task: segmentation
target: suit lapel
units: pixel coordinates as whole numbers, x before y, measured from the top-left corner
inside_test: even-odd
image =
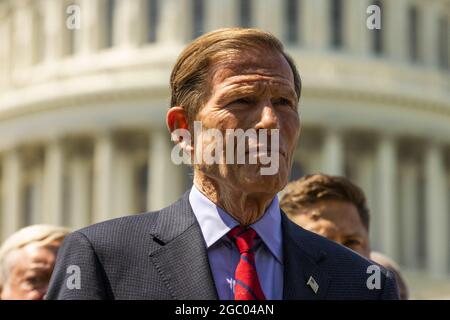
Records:
[[[320,264],[326,257],[326,253],[315,247],[314,243],[309,239],[307,232],[290,221],[282,211],[283,248],[284,262],[284,283],[283,298],[286,300],[306,300],[325,299],[329,283],[329,277],[320,269]]]
[[[206,247],[201,231],[190,206],[188,198],[189,192],[186,192],[184,196],[177,202],[169,207],[160,211],[157,221],[151,232],[153,239],[159,246],[149,254],[152,262],[158,271],[171,294],[174,299],[186,300],[193,299],[218,299],[217,293],[212,276],[207,254]]]
[[[149,254],[151,260],[160,274],[173,299],[186,300],[217,300],[218,296],[214,283],[208,259],[205,242],[188,200],[189,191],[180,200],[159,212],[157,221],[151,231],[152,239],[157,245]],[[284,283],[283,298],[287,300],[302,300],[325,299],[329,283],[329,277],[320,269],[320,264],[326,257],[326,253],[317,248],[306,231],[293,223],[281,211],[282,217],[284,268]],[[314,284],[307,284],[310,278],[317,284],[316,293],[314,289]]]

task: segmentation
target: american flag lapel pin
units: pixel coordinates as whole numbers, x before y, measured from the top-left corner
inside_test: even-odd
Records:
[[[315,279],[311,276],[310,276],[307,282],[307,285],[311,287],[311,288],[314,292],[316,295],[319,289],[319,286]]]

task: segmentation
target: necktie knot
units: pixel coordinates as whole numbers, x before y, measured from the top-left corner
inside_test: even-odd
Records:
[[[238,226],[229,231],[228,236],[236,245],[240,253],[241,254],[249,252],[254,246],[254,241],[257,237],[257,233],[254,229],[240,226]]]

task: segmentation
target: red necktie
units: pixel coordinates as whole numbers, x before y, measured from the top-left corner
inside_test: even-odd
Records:
[[[255,266],[254,247],[254,240],[257,236],[257,233],[252,229],[238,226],[229,231],[228,236],[236,245],[240,253],[240,259],[235,272],[235,279],[234,296],[235,300],[265,300],[265,296],[260,284]]]

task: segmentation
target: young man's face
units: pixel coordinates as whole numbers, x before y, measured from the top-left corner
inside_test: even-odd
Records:
[[[314,232],[327,238],[343,245],[355,251],[361,255],[368,258],[370,257],[370,247],[368,231],[363,224],[356,207],[352,203],[348,202],[331,200],[324,200],[304,207],[298,212],[290,216],[291,220],[307,230]]]

